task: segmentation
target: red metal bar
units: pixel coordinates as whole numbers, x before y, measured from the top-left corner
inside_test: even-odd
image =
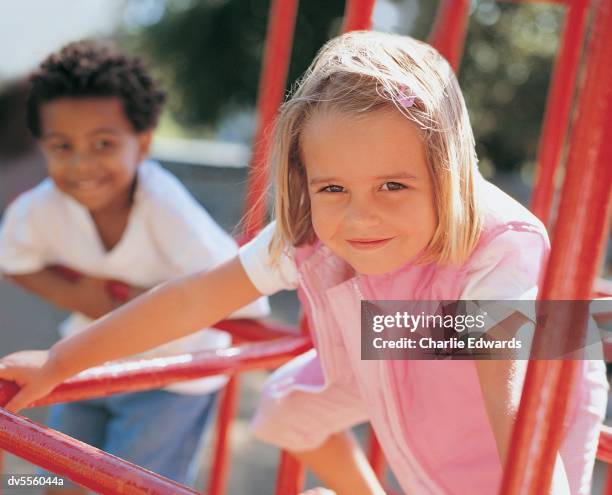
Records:
[[[577,119],[573,128],[557,223],[554,231],[553,248],[541,296],[546,300],[565,299],[588,299],[597,273],[599,253],[593,252],[602,247],[600,241],[607,226],[607,218],[612,186],[612,141],[609,137],[612,129],[612,39],[606,31],[612,23],[612,0],[603,0],[597,3],[588,51],[584,82],[579,95]],[[563,430],[562,425],[567,409],[568,392],[574,379],[576,361],[530,361],[528,368],[516,424],[513,434],[501,494],[537,494],[548,493],[553,468]],[[534,345],[540,345],[540,336],[551,332],[536,332]]]
[[[612,495],[612,473],[611,466],[608,466],[606,474],[606,485],[604,489],[604,495]]]
[[[385,478],[386,461],[379,442],[374,431],[371,426],[369,426],[368,445],[368,459],[370,464],[378,479],[384,484]]]
[[[274,324],[257,320],[245,319],[232,319],[228,320],[224,320],[214,325],[214,328],[227,331],[232,335],[233,343],[267,341],[279,338],[298,335],[296,327],[292,326],[274,323]]]
[[[225,493],[229,471],[229,461],[231,449],[229,437],[230,427],[236,412],[238,400],[239,382],[238,376],[233,376],[229,381],[225,387],[218,412],[218,422],[214,461],[212,467],[207,493],[209,495],[220,495]]]
[[[279,463],[275,495],[296,495],[301,492],[304,483],[305,475],[305,469],[301,462],[287,452],[282,450]]]
[[[118,393],[160,388],[174,382],[221,374],[233,375],[247,370],[275,368],[292,358],[305,352],[312,347],[309,337],[297,336],[260,343],[256,343],[214,351],[205,351],[175,356],[128,361],[92,368],[81,373],[60,385],[49,395],[32,405],[36,406],[108,396]],[[17,393],[18,387],[12,382],[0,380],[0,406],[5,404]]]
[[[543,124],[537,160],[538,165],[531,208],[544,224],[548,224],[553,200],[555,174],[559,167],[564,144],[568,129],[572,99],[575,89],[579,63],[586,29],[590,0],[576,0],[569,3],[569,7],[566,14],[562,37],[562,42],[553,73]]]
[[[304,469],[299,462],[284,450],[281,454],[281,459],[278,471],[278,476],[276,490],[276,495],[297,495],[303,485],[304,477]],[[354,30],[363,30],[371,28],[371,19],[375,0],[348,0],[346,3],[342,32],[346,32]],[[308,335],[308,321],[303,317],[300,322],[300,331],[302,335]]]
[[[371,28],[373,8],[374,9],[375,0],[348,0],[345,4],[345,8],[342,32],[346,33],[355,30],[367,30]]]
[[[469,0],[442,0],[439,5],[434,26],[430,35],[428,42],[442,54],[447,60],[455,72],[457,72],[462,57],[465,41],[470,2]]]
[[[247,239],[251,238],[260,230],[264,223],[267,209],[266,198],[266,192],[269,176],[267,161],[269,142],[269,133],[279,107],[283,100],[293,41],[298,0],[272,0],[270,10],[262,70],[259,84],[257,108],[257,125],[253,143],[253,151],[250,166],[245,207],[245,224],[244,233]]]
[[[198,493],[175,482],[83,443],[20,416],[12,414],[0,408],[0,447],[13,454],[64,477],[69,478],[76,483],[101,494],[151,495],[192,495]]]
[[[609,464],[612,464],[612,427],[603,425],[601,429],[598,447],[597,456],[598,459]]]

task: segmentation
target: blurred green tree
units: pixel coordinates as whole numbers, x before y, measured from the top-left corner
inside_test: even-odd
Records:
[[[213,124],[226,112],[247,107],[253,107],[255,103],[269,10],[269,0],[204,0],[193,2],[186,9],[181,2],[168,0],[164,14],[158,22],[143,28],[126,41],[131,49],[148,53],[173,91],[171,107],[179,122],[186,125]],[[344,7],[344,0],[309,0],[300,3],[298,19],[296,23],[295,40],[288,79],[290,85],[306,68],[320,47],[338,31]]]
[[[508,171],[515,170],[522,166],[531,169],[536,156],[545,106],[547,93],[558,43],[558,38],[563,18],[563,8],[552,5],[530,5],[500,4],[487,0],[475,1],[470,20],[465,52],[459,75],[459,80],[465,96],[476,138],[478,155],[481,161],[481,169],[493,168]]]

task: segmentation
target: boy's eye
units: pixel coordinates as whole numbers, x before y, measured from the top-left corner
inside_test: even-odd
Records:
[[[324,187],[318,192],[326,192],[337,193],[345,191],[343,190],[345,189],[341,186],[335,185],[331,185]]]
[[[52,152],[57,153],[62,153],[67,151],[70,149],[70,145],[66,143],[53,143],[49,145],[49,148]]]
[[[101,140],[96,140],[93,144],[93,149],[97,151],[106,150],[107,150],[113,147],[114,143],[112,141],[105,139],[99,139]]]
[[[404,189],[406,189],[406,186],[400,183],[396,182],[385,182],[382,187],[381,185],[382,190],[393,191]]]

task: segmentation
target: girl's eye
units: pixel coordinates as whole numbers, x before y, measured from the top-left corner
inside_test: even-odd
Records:
[[[406,189],[406,186],[400,183],[394,182],[387,182],[383,184],[382,188],[383,190],[392,191]]]
[[[337,193],[345,191],[343,190],[345,189],[341,186],[335,185],[331,185],[324,187],[318,192],[326,192]]]

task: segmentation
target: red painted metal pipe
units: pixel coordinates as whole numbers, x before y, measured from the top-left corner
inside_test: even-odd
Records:
[[[442,0],[439,5],[434,26],[428,40],[429,43],[441,53],[447,60],[455,72],[457,72],[462,58],[467,30],[467,24],[470,4],[470,0]]]
[[[244,233],[247,239],[252,238],[261,228],[265,220],[267,208],[266,199],[266,193],[269,177],[269,169],[267,162],[270,134],[271,129],[278,109],[283,100],[293,41],[293,37],[298,4],[298,0],[272,0],[270,10],[263,62],[259,85],[257,107],[257,124],[253,144],[253,151],[250,166],[245,207],[246,222],[244,228]]]
[[[174,382],[221,374],[233,375],[247,370],[275,368],[292,358],[305,352],[312,347],[309,337],[296,336],[213,351],[203,351],[175,356],[118,362],[89,369],[68,380],[58,387],[49,395],[32,405],[36,406],[108,396],[118,393],[160,388]],[[6,404],[19,389],[14,383],[0,380],[0,405]]]
[[[276,486],[275,495],[296,495],[302,491],[305,475],[305,469],[301,462],[287,452],[285,451],[281,451]]]
[[[606,474],[606,486],[605,486],[603,494],[606,495],[612,495],[612,467],[608,466]]]
[[[566,299],[588,299],[598,268],[600,241],[606,228],[612,185],[612,91],[612,40],[606,31],[612,23],[612,0],[601,0],[597,5],[587,54],[586,73],[579,97],[577,118],[573,127],[566,173],[562,192],[558,218],[554,233],[553,248],[541,296],[545,300]],[[516,424],[513,434],[501,494],[537,494],[548,493],[551,477],[563,430],[562,426],[568,406],[568,393],[575,377],[576,361],[530,361],[528,368]],[[541,345],[540,336],[551,332],[536,332],[534,345]]]
[[[342,32],[348,32],[356,30],[367,30],[371,28],[372,20],[372,16],[375,0],[348,0],[345,4],[344,19],[343,21]]]
[[[566,13],[561,45],[552,77],[540,141],[537,161],[538,165],[532,200],[531,209],[545,225],[549,223],[554,193],[554,184],[555,174],[558,170],[569,125],[570,112],[575,88],[579,64],[587,23],[590,0],[575,0],[570,2]]]
[[[226,489],[229,472],[229,461],[231,450],[230,440],[229,435],[232,422],[235,416],[238,402],[239,381],[238,376],[233,376],[225,386],[218,413],[218,423],[216,435],[214,459],[208,484],[207,495],[220,495],[225,493]]]
[[[227,331],[232,335],[233,343],[242,342],[250,342],[267,341],[279,338],[298,335],[298,330],[293,326],[248,319],[228,319],[215,324],[214,328]]]
[[[10,413],[0,407],[0,448],[17,456],[69,479],[97,493],[106,494],[145,495],[192,495],[198,493],[175,482],[123,460],[22,417]]]
[[[612,427],[603,425],[601,429],[598,447],[597,456],[598,459],[609,464],[612,464]]]
[[[370,425],[369,427],[368,442],[368,448],[367,450],[369,463],[380,482],[384,484],[385,479],[386,461],[381,446],[373,429]]]

